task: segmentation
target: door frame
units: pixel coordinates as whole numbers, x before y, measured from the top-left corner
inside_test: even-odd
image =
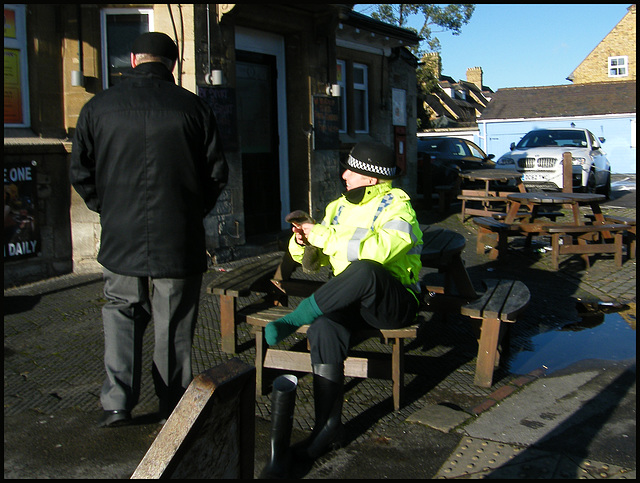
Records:
[[[290,210],[289,169],[287,121],[285,63],[284,37],[276,34],[237,26],[235,30],[235,50],[240,50],[270,55],[276,57],[276,67],[277,75],[276,79],[277,111],[277,119],[279,167],[281,211],[281,229],[287,229],[289,225],[283,220]]]

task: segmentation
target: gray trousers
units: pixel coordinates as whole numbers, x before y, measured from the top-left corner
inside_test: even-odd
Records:
[[[101,402],[104,410],[132,410],[139,400],[142,369],[141,365],[144,332],[152,316],[155,335],[152,371],[155,389],[160,402],[160,410],[169,414],[173,409],[192,380],[191,357],[192,342],[197,318],[202,274],[182,279],[151,279],[147,277],[133,277],[118,275],[104,268],[104,291],[107,302],[102,309],[105,341],[104,361],[106,372],[106,378],[101,391]]]

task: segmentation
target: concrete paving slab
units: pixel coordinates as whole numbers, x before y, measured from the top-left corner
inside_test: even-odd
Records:
[[[468,420],[471,416],[463,411],[458,410],[442,405],[429,405],[418,410],[408,417],[406,421],[412,423],[417,423],[429,426],[433,428],[446,433]]]
[[[513,395],[501,403],[496,405],[477,419],[466,426],[465,430],[470,436],[521,445],[530,445],[542,439],[553,431],[576,412],[587,401],[593,398],[597,393],[593,391],[578,390],[587,382],[597,376],[597,372],[586,372],[555,378],[542,378],[533,382],[522,391]]]

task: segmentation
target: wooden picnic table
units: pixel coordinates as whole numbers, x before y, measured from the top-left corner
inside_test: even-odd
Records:
[[[532,217],[535,218],[540,207],[546,205],[558,205],[569,206],[573,214],[574,222],[576,226],[585,225],[580,215],[579,206],[582,204],[588,204],[592,211],[596,221],[600,222],[604,222],[604,218],[599,204],[606,199],[605,195],[588,193],[539,192],[527,192],[525,193],[516,193],[508,194],[509,208],[507,212],[507,216],[504,222],[508,224],[512,223],[516,220],[519,209],[524,204],[532,207]]]
[[[463,221],[465,220],[467,215],[490,216],[495,213],[499,213],[503,210],[496,209],[494,204],[499,203],[503,206],[507,201],[507,195],[516,191],[510,190],[499,190],[491,186],[491,183],[515,181],[515,189],[521,193],[525,193],[526,189],[522,180],[522,174],[515,171],[503,169],[484,169],[462,172],[458,175],[464,179],[470,181],[484,181],[484,189],[462,189],[458,197],[462,202],[461,216]],[[467,203],[476,201],[481,203],[482,208],[477,208],[469,207]]]
[[[605,195],[588,193],[542,192],[513,193],[507,196],[510,204],[504,223],[512,233],[515,227],[530,240],[532,235],[550,235],[552,240],[552,266],[556,271],[559,267],[559,254],[577,254],[581,255],[587,267],[590,267],[589,254],[614,253],[616,265],[621,267],[622,261],[622,243],[624,233],[630,229],[630,225],[624,224],[607,223],[601,210],[600,203],[606,199]],[[571,209],[573,216],[572,222],[563,224],[540,221],[537,216],[540,206],[557,205],[567,206]],[[517,214],[522,203],[531,207],[531,218],[515,224],[518,218]],[[585,204],[591,208],[593,223],[587,225],[581,215],[580,206]],[[612,244],[606,241],[613,240]]]
[[[283,252],[276,252],[260,256],[239,266],[220,273],[207,287],[207,293],[219,296],[222,351],[229,353],[236,353],[237,347],[236,327],[240,321],[237,304],[239,298],[250,295],[253,291],[262,291],[270,288],[269,279],[273,277],[283,258]]]

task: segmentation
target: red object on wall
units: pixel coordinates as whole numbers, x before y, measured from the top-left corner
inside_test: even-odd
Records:
[[[394,140],[395,150],[396,164],[402,172],[406,172],[406,128],[403,126],[394,126]]]

